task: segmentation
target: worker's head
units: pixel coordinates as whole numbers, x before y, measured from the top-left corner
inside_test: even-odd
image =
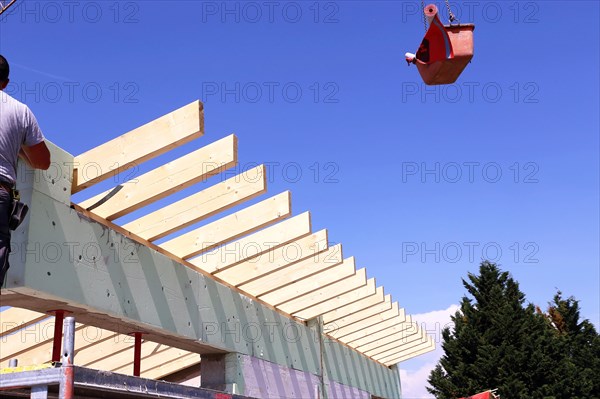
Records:
[[[3,90],[8,85],[9,81],[9,74],[10,70],[8,62],[4,56],[0,55],[0,90]]]

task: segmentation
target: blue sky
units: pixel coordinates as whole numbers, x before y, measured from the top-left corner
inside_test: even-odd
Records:
[[[449,308],[465,293],[459,279],[476,270],[482,257],[497,261],[519,281],[528,299],[544,308],[557,289],[580,300],[584,316],[599,326],[599,108],[599,5],[597,1],[451,2],[460,21],[475,23],[475,57],[454,86],[424,87],[414,66],[407,67],[403,54],[416,49],[424,33],[418,1],[256,2],[164,1],[39,2],[22,0],[0,19],[0,52],[12,62],[12,82],[7,91],[33,108],[48,139],[76,155],[199,98],[205,103],[206,136],[141,168],[149,168],[234,132],[239,136],[240,169],[259,161],[271,164],[269,194],[291,189],[295,215],[310,209],[315,230],[328,227],[331,240],[343,243],[345,256],[351,255],[410,313],[426,313]]]

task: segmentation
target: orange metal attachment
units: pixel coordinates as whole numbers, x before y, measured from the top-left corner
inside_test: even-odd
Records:
[[[406,62],[416,64],[423,81],[428,85],[450,84],[455,82],[472,58],[474,51],[473,38],[474,24],[443,25],[438,16],[438,8],[433,4],[428,4],[424,10],[424,17],[429,22],[429,27],[416,55],[411,53],[406,53]],[[451,22],[456,20],[449,10]]]
[[[451,58],[427,64],[417,59],[414,61],[423,80],[428,85],[432,85],[449,84],[454,83],[473,57],[474,52],[473,39],[474,24],[463,24],[461,25],[445,25],[444,27],[450,39],[454,54],[453,58]]]

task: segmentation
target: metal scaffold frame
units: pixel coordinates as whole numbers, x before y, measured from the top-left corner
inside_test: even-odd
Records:
[[[213,399],[247,399],[247,397],[200,388],[191,387],[174,383],[149,379],[81,367],[73,366],[75,342],[75,317],[65,317],[64,322],[64,335],[61,356],[62,362],[45,364],[37,367],[15,367],[3,369],[0,375],[0,397],[29,397],[33,399],[43,399],[52,398],[71,399],[77,397],[95,398],[93,397],[128,398],[190,398]]]

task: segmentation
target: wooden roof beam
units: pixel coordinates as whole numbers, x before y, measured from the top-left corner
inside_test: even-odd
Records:
[[[153,241],[231,208],[265,193],[267,189],[266,178],[266,173],[264,165],[260,165],[203,190],[124,225],[122,227],[149,241]]]
[[[295,216],[230,243],[226,244],[211,251],[189,260],[191,264],[209,273],[216,274],[247,261],[255,261],[264,256],[268,256],[271,250],[282,246],[306,236],[311,233],[311,220],[309,211]]]
[[[291,201],[290,192],[287,191],[229,215],[184,234],[159,245],[163,249],[183,259],[187,259],[217,247],[223,244],[259,230],[291,215]]]
[[[107,179],[141,163],[165,153],[170,150],[200,137],[204,134],[204,122],[203,105],[199,100],[183,107],[90,150],[74,158],[74,163],[72,193],[76,193],[94,184]]]
[[[254,257],[227,269],[221,271],[219,270],[213,273],[218,277],[235,286],[239,286],[251,282],[255,281],[268,274],[276,271],[280,269],[304,260],[316,254],[324,251],[328,249],[328,245],[327,230],[322,230],[284,245],[271,248],[267,251],[262,253],[260,257]]]
[[[78,204],[83,208],[87,209],[93,207],[93,213],[107,220],[111,221],[139,209],[144,206],[191,186],[232,167],[237,164],[237,139],[234,134],[226,137],[130,180],[112,189],[99,194]]]
[[[293,313],[294,316],[300,319],[308,320],[330,312],[334,312],[346,306],[354,304],[371,297],[383,298],[383,289],[376,288],[376,280],[373,278],[367,280],[366,284],[356,289],[333,297],[325,302],[321,302],[298,310]]]
[[[269,273],[261,277],[247,283],[237,286],[242,290],[258,297],[277,290],[283,290],[288,291],[287,286],[294,283],[300,284],[303,281],[318,273],[318,276],[322,276],[322,272],[326,270],[342,263],[342,245],[338,244],[301,261],[289,263],[284,267]]]
[[[400,309],[398,303],[394,302],[389,310],[375,314],[367,318],[342,327],[338,327],[333,323],[327,327],[327,330],[331,336],[340,339],[353,333],[364,329],[386,320],[399,316],[404,319],[405,318],[404,309]]]
[[[344,278],[342,278],[335,282],[327,285],[328,281],[317,281],[313,282],[314,285],[322,284],[319,289],[310,291],[298,297],[279,305],[278,308],[289,314],[294,313],[333,299],[351,291],[359,289],[367,284],[366,273],[366,269],[362,268]],[[350,262],[354,267],[354,258],[352,257],[345,260],[344,263]],[[316,281],[321,277],[315,277]]]
[[[386,295],[382,301],[377,302],[369,307],[353,312],[349,312],[344,316],[333,321],[325,321],[325,314],[323,317],[324,324],[329,331],[332,328],[338,329],[356,323],[369,317],[386,311],[392,309],[391,295]],[[380,286],[382,293],[384,289]]]
[[[307,278],[302,279],[296,282],[277,289],[259,297],[262,300],[275,306],[281,305],[300,297],[304,297],[306,293],[310,293],[316,290],[320,290],[324,287],[339,281],[356,273],[354,258],[352,257],[330,267],[325,269]]]

